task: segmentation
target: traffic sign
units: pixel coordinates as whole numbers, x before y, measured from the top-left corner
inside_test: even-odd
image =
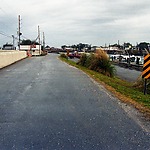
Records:
[[[149,79],[150,79],[150,54],[147,54],[144,58],[144,63],[143,67],[142,78]]]

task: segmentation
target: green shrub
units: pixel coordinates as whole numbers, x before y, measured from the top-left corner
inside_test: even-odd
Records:
[[[79,62],[77,63],[80,65],[86,67],[90,69],[101,73],[108,76],[113,77],[115,73],[115,69],[114,66],[112,66],[106,53],[102,50],[97,50],[95,54],[88,54],[90,55],[82,54],[82,55]]]
[[[67,59],[68,59],[68,56],[67,55],[63,53],[63,54],[60,55],[60,57]]]
[[[89,56],[88,54],[87,57],[85,64],[86,62],[85,67],[86,67],[90,69],[91,63],[92,65],[94,58],[95,60],[95,56],[92,52]]]
[[[86,66],[87,55],[84,53],[83,53],[80,58],[79,62],[77,64],[81,65],[82,66]]]
[[[91,62],[91,66],[90,64],[89,69],[96,71],[108,76],[113,77],[115,73],[115,69],[114,66],[112,66],[109,60],[103,58],[95,57],[94,58]]]

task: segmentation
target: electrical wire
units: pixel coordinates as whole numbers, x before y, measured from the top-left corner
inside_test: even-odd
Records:
[[[0,31],[0,34],[6,37],[11,38],[13,37],[11,36],[6,34]]]
[[[10,38],[12,38],[12,34],[11,36],[7,34],[2,31],[0,31],[0,34],[3,36]],[[16,23],[16,19],[10,18],[8,23],[11,25],[12,24]],[[10,15],[1,7],[0,6],[0,11],[4,13],[3,14],[7,15],[8,16]],[[7,27],[8,30],[9,28],[8,24],[4,23],[5,22],[0,21],[2,25],[3,24],[6,28]],[[26,39],[31,39],[29,38],[28,38],[23,35],[20,36]],[[34,40],[32,40],[36,42],[39,37],[39,36]],[[19,39],[18,37],[14,37],[15,40],[19,40]],[[5,6],[6,4],[8,8],[9,7],[10,8],[8,4],[7,4],[5,0]],[[21,42],[23,40],[21,39],[20,39]],[[11,20],[10,21],[10,19],[11,19]],[[22,23],[21,22],[21,24],[22,24]],[[17,28],[17,30],[18,30],[18,29]]]

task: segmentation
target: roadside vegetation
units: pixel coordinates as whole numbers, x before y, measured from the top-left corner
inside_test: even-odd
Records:
[[[101,84],[108,90],[111,92],[119,99],[123,102],[127,103],[132,105],[146,116],[150,118],[150,95],[148,94],[144,95],[143,92],[143,86],[142,81],[141,79],[135,83],[129,82],[122,80],[117,77],[113,76],[115,75],[115,70],[114,68],[109,61],[110,60],[106,61],[107,59],[106,55],[104,55],[102,51],[100,53],[100,51],[95,54],[90,54],[89,56],[85,56],[85,54],[82,55],[78,63],[73,62],[73,61],[68,59],[68,58],[65,54],[61,54],[60,57],[61,60],[66,62],[67,63],[80,69],[86,73],[91,77]],[[94,60],[91,59],[95,58],[94,59]],[[102,62],[103,60],[103,64]]]
[[[113,67],[110,61],[108,55],[102,50],[100,49],[95,52],[97,53],[92,53],[88,55],[87,54],[83,54],[80,59],[78,63],[76,63],[87,68],[103,74],[110,77],[113,77],[115,73],[115,70],[114,65]]]

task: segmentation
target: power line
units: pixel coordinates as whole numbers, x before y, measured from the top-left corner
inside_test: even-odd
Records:
[[[0,31],[0,34],[6,37],[11,38],[13,37],[11,36],[6,34]]]
[[[14,40],[18,40],[18,38],[13,35],[11,35],[11,36],[1,31],[0,30],[0,35],[4,36],[11,39],[13,38]],[[21,41],[22,41],[22,40],[21,39]]]
[[[7,25],[5,22],[1,21],[0,21],[2,25],[3,23],[3,31],[0,31],[0,34],[6,37],[11,38],[12,38],[12,35],[9,35],[3,32],[5,30],[9,31],[7,30],[11,28],[8,26],[10,24],[11,25],[15,23],[17,26],[17,19],[15,19],[15,22],[12,16],[8,21]],[[22,36],[21,30],[22,26],[21,28],[22,22],[21,18],[22,17],[18,18],[19,22],[18,24],[19,24],[17,28],[16,27],[17,33],[16,31],[17,35],[16,34],[17,37],[14,36],[14,35],[13,33],[14,38],[14,39],[20,41],[18,43],[19,45],[21,40],[22,42],[21,37],[27,39],[31,39],[29,38],[28,38],[23,35]],[[0,10],[4,15],[5,13],[5,16],[9,16],[11,14],[8,14],[3,8],[5,7],[1,8],[3,7],[1,5]],[[38,37],[34,40],[32,41],[36,41],[41,38],[39,37],[41,35],[38,35]],[[6,3],[5,1],[5,5],[10,8],[10,6],[6,4]],[[41,33],[37,33],[39,34]]]
[[[3,14],[3,18],[5,19],[1,20],[0,21],[4,32],[5,29],[5,31],[12,30],[16,33],[16,31],[17,29],[13,27],[16,27],[17,23],[17,18],[16,18],[12,15],[6,11],[4,10],[6,10],[5,6],[7,6],[7,9],[10,8],[8,9],[12,11],[13,8],[9,5],[8,4],[7,2],[2,0],[4,3],[4,4],[0,6],[0,10]],[[11,38],[11,36],[10,35],[4,34],[4,36]],[[7,22],[4,21],[8,20],[7,21]],[[3,35],[2,33],[1,35]],[[12,26],[13,25],[15,26]]]

